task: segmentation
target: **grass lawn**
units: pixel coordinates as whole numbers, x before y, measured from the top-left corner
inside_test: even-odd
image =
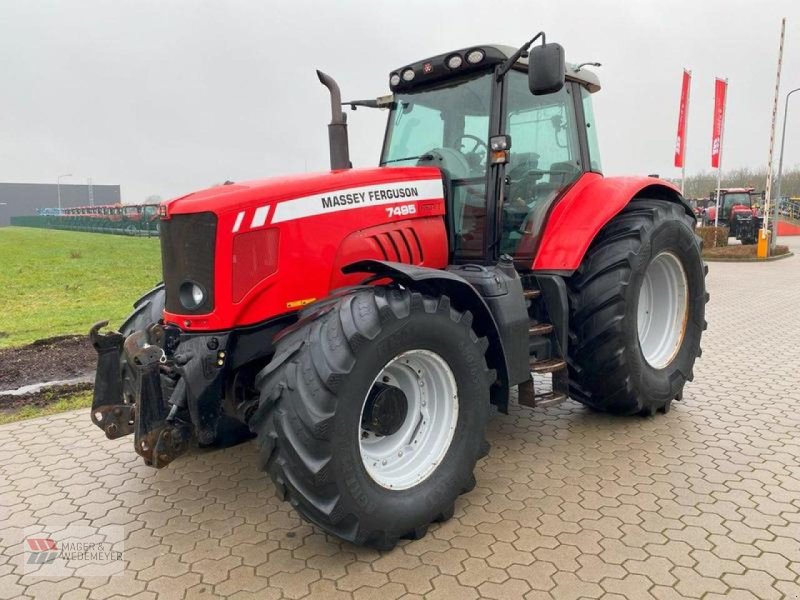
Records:
[[[134,301],[161,280],[160,249],[158,239],[18,227],[0,228],[0,348],[24,345],[38,339],[73,333],[86,334],[93,323],[106,318],[115,327],[130,313]]]
[[[6,424],[22,420],[55,414],[66,411],[92,407],[92,390],[79,392],[61,394],[54,392],[47,397],[44,404],[33,404],[12,409],[0,411],[0,425]]]

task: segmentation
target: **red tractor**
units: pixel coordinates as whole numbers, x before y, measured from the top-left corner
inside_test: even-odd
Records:
[[[762,228],[763,219],[759,216],[757,207],[753,203],[752,199],[755,194],[754,188],[731,188],[719,190],[719,218],[715,219],[717,210],[716,191],[710,194],[710,206],[705,210],[704,224],[710,226],[716,223],[721,227],[728,227],[730,235],[746,245],[751,245],[757,242],[758,231]]]
[[[563,48],[539,35],[519,49],[487,44],[458,50],[402,66],[389,74],[390,96],[342,103],[336,82],[318,72],[331,97],[333,120],[329,127],[331,171],[218,186],[160,204],[163,283],[142,298],[118,332],[99,333],[106,322],[97,323],[89,334],[99,356],[91,419],[111,438],[133,433],[135,448],[149,466],[164,467],[193,444],[222,446],[255,436],[259,466],[270,474],[278,493],[307,520],[344,540],[389,549],[400,539],[423,537],[430,523],[451,518],[457,496],[473,488],[475,462],[488,452],[485,431],[492,406],[505,414],[513,394],[524,407],[547,406],[571,398],[597,410],[626,415],[664,412],[679,398],[699,355],[707,294],[694,214],[673,184],[649,177],[602,177],[591,96],[601,88],[594,73],[565,64]],[[351,169],[343,105],[387,109],[388,125],[378,168]]]

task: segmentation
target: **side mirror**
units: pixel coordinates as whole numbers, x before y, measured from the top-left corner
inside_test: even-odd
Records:
[[[551,94],[558,91],[565,85],[565,58],[563,46],[556,43],[547,43],[532,48],[529,55],[529,88],[532,94],[537,95]]]

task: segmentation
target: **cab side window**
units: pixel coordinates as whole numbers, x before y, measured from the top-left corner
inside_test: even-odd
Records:
[[[585,87],[581,86],[581,93],[586,131],[590,161],[590,170],[598,173],[602,173],[602,168],[597,129],[590,92]]]

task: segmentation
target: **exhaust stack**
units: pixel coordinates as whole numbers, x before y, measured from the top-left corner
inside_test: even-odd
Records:
[[[341,108],[341,95],[339,87],[333,78],[317,69],[317,74],[321,83],[328,88],[331,98],[331,107],[332,119],[328,127],[330,160],[331,170],[337,170],[353,168],[349,156],[349,146],[346,119],[346,115]]]

